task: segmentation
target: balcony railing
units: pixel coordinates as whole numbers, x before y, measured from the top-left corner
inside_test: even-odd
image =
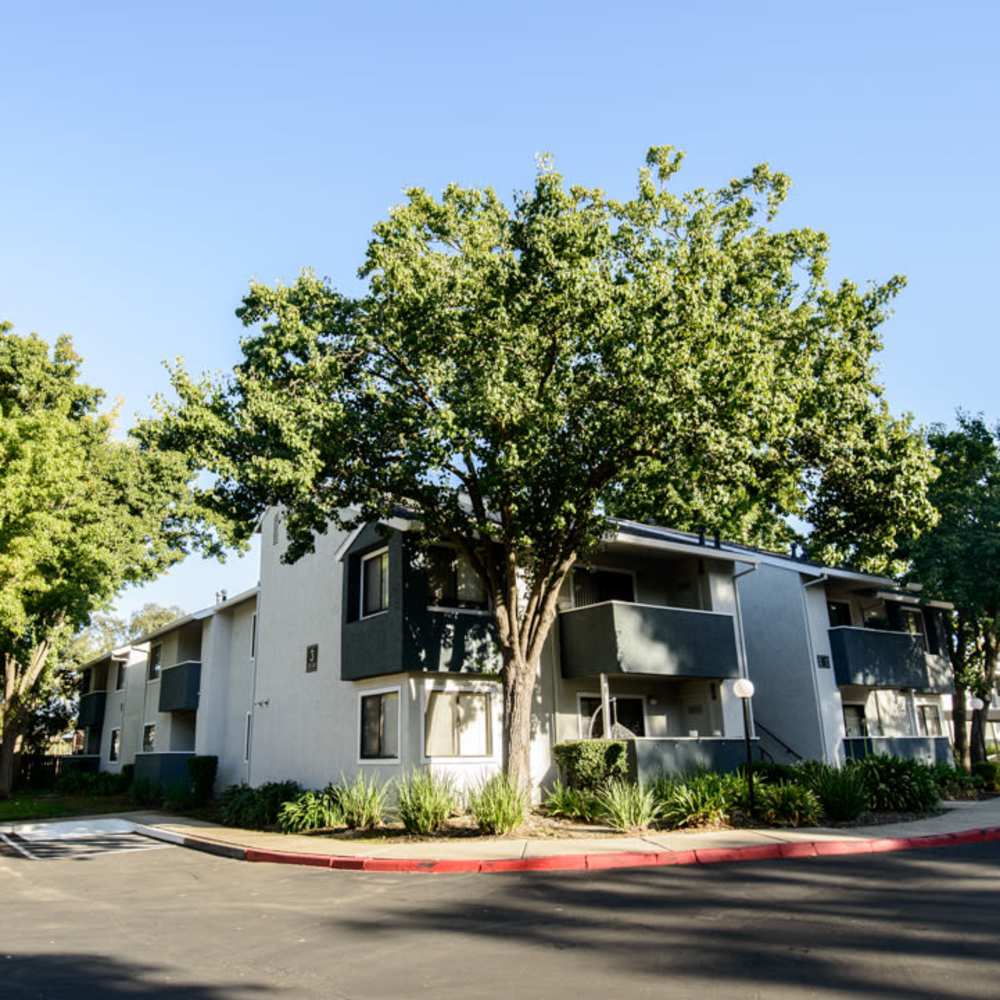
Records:
[[[94,691],[84,694],[80,697],[78,713],[78,727],[83,728],[94,726],[102,726],[104,720],[107,692],[103,691]]]
[[[568,677],[588,677],[602,674],[628,674],[691,678],[735,678],[740,675],[734,618],[728,614],[614,601],[608,601],[562,612],[559,617],[563,676]]]
[[[186,661],[162,670],[160,680],[158,709],[162,712],[197,709],[199,701],[201,663],[197,661]]]
[[[927,691],[931,686],[928,672],[927,657],[920,637],[904,632],[896,632],[847,626],[840,626],[829,629],[829,635],[836,680],[839,685],[859,685],[881,688],[909,688]]]
[[[896,737],[850,737],[843,739],[846,759],[859,759],[874,755],[885,755],[917,760],[932,764],[937,763],[954,763],[950,743],[946,736],[898,736]]]

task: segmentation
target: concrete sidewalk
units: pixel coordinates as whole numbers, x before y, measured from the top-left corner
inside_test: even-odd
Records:
[[[250,860],[372,870],[506,870],[549,869],[683,863],[899,850],[953,841],[956,836],[996,839],[1000,836],[1000,798],[979,802],[948,802],[942,815],[913,822],[849,828],[756,829],[701,832],[650,832],[640,835],[606,835],[570,838],[467,837],[426,841],[386,838],[346,839],[319,836],[289,835],[238,829],[156,813],[128,813],[121,816],[141,826],[140,832],[176,843]]]

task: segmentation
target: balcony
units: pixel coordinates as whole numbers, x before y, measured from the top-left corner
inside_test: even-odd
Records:
[[[829,629],[829,636],[837,685],[859,685],[878,688],[903,688],[926,690],[931,688],[925,651],[920,637],[904,632],[895,632],[846,626]]]
[[[173,785],[187,784],[191,781],[188,760],[194,756],[193,752],[139,752],[135,756],[134,781],[148,782],[165,789]]]
[[[949,739],[945,736],[934,737],[912,736],[902,737],[851,737],[843,739],[845,755],[848,760],[875,755],[885,755],[917,760],[930,764],[941,763],[950,764],[954,762]]]
[[[641,738],[630,741],[633,771],[641,782],[648,783],[665,774],[682,776],[704,770],[719,772],[733,772],[746,764],[746,746],[743,739],[710,737],[712,738]],[[754,760],[762,760],[758,741],[754,739],[751,744]]]
[[[78,715],[78,727],[83,729],[95,726],[101,727],[104,721],[107,691],[93,691],[80,696]]]
[[[197,709],[199,701],[201,663],[197,661],[186,661],[162,670],[160,680],[158,710],[162,712]]]
[[[610,601],[562,612],[559,617],[563,676],[569,678],[627,674],[683,678],[733,679],[739,676],[739,664],[733,615],[728,614],[614,601]]]

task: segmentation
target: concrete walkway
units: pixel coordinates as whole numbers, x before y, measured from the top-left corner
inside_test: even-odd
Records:
[[[137,832],[178,844],[246,860],[370,870],[473,871],[592,868],[698,863],[914,849],[975,839],[1000,839],[1000,798],[979,802],[948,802],[942,815],[912,822],[848,828],[756,829],[701,832],[650,832],[640,835],[609,835],[569,838],[470,837],[422,841],[399,838],[342,839],[319,836],[290,835],[238,829],[156,813],[130,813],[120,816],[136,824]]]

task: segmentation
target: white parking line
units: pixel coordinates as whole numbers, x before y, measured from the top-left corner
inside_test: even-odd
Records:
[[[20,845],[12,840],[4,834],[0,833],[0,840],[19,853],[30,860],[39,860],[36,856]]]

